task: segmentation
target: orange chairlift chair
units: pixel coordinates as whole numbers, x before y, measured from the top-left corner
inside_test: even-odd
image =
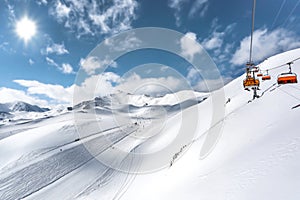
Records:
[[[286,64],[290,65],[289,66],[289,72],[283,73],[279,75],[278,74],[277,83],[280,84],[284,84],[295,83],[299,82],[297,80],[297,75],[294,73],[292,73],[291,66],[292,62]]]
[[[255,89],[253,88],[258,88],[260,84],[259,80],[257,78],[256,80],[254,76],[251,76],[251,72],[254,72],[249,70],[251,69],[247,68],[246,79],[245,80],[244,78],[243,85],[245,89],[246,90]]]
[[[262,76],[262,80],[271,80],[271,77],[268,73],[268,70],[266,71],[267,73],[267,74],[266,74]]]

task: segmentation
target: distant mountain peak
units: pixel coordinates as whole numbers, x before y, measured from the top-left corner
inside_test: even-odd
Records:
[[[36,105],[32,105],[28,103],[22,101],[19,101],[11,103],[0,104],[0,112],[15,112],[19,111],[32,112],[45,112],[50,110],[47,108],[42,108]]]
[[[18,111],[35,112],[45,112],[50,110],[47,108],[42,108],[38,106],[29,104],[29,103],[24,102],[20,101],[19,101],[15,103],[11,106],[10,110],[11,109],[13,111]]]

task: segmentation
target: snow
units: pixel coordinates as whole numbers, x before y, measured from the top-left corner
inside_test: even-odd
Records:
[[[161,97],[120,93],[101,99],[95,99],[75,106],[72,112],[65,111],[61,112],[53,111],[42,113],[16,112],[11,121],[2,120],[0,131],[0,199],[146,199],[204,199],[211,200],[224,199],[228,200],[255,199],[300,199],[300,175],[297,171],[300,167],[300,124],[296,122],[300,115],[300,93],[300,83],[277,86],[276,79],[280,73],[288,71],[287,66],[269,71],[272,78],[270,81],[263,81],[259,93],[261,97],[253,101],[251,92],[244,91],[242,84],[245,75],[237,78],[215,93],[199,93],[191,91],[183,91]],[[214,97],[224,90],[225,94],[222,106],[225,110],[223,118],[218,124],[222,128],[216,144],[202,156],[203,146],[207,144],[210,128],[215,125],[213,119],[219,110],[214,107]],[[300,48],[269,58],[259,65],[263,69],[276,67],[300,56]],[[300,75],[300,61],[296,61],[293,66],[293,71]]]

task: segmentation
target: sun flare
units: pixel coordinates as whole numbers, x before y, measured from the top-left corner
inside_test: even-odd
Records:
[[[36,33],[36,26],[35,22],[30,19],[26,18],[28,17],[24,17],[16,23],[16,32],[20,38],[24,40],[26,42],[30,40]]]

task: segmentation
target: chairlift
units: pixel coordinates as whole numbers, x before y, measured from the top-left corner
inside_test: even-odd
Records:
[[[271,76],[268,74],[268,70],[267,69],[267,74],[266,74],[262,76],[262,80],[271,80]]]
[[[291,69],[291,64],[294,64],[291,62],[286,64],[290,65],[289,66],[289,72],[283,73],[279,75],[278,75],[277,79],[277,83],[280,84],[289,84],[298,83],[297,78],[297,77],[296,73],[293,73]]]

